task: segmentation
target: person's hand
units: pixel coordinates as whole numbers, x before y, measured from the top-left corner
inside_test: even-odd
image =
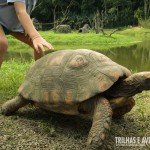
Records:
[[[45,51],[44,47],[48,48],[49,50],[53,50],[54,49],[53,46],[40,36],[38,36],[32,39],[33,43],[33,45],[35,49],[37,52],[38,53],[40,53],[40,51]]]

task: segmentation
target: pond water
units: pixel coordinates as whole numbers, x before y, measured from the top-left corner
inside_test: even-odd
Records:
[[[137,71],[150,71],[150,43],[149,41],[145,42],[147,41],[143,42],[142,42],[129,47],[124,47],[112,49],[105,51],[101,51],[101,52],[110,58],[114,61],[128,68],[132,71],[134,72]],[[32,54],[30,53],[13,53],[8,52],[6,55],[5,59],[8,60],[12,58],[16,59],[21,58],[27,60],[27,61],[32,59]]]
[[[126,67],[134,72],[141,71],[150,71],[150,41],[149,43],[145,42],[141,43],[139,43],[135,45],[128,47],[123,47],[102,52],[104,54],[110,58],[114,61]]]

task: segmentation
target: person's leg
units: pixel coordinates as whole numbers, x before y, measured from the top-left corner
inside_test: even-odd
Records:
[[[8,46],[8,42],[6,37],[2,26],[0,24],[0,68],[1,66],[3,61],[4,55],[7,50]]]
[[[15,37],[17,39],[27,44],[33,48],[34,50],[34,59],[36,60],[42,57],[43,55],[44,57],[44,52],[42,51],[39,52],[41,53],[37,53],[37,52],[34,48],[32,41],[31,41],[27,35],[26,37],[24,33],[15,32],[11,32],[11,35]]]

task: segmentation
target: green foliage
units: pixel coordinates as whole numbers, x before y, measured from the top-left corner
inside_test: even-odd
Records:
[[[52,6],[53,8],[52,0],[38,0],[37,6],[36,7],[33,13],[33,16],[37,16],[35,17],[39,19],[37,20],[44,22],[45,23],[46,22],[50,23],[48,22],[52,22],[51,19],[53,17]]]
[[[43,28],[48,29],[53,28],[54,23],[54,19],[58,24],[60,23],[72,25],[70,26],[74,29],[76,29],[81,27],[86,23],[87,23],[92,27],[94,27],[94,15],[98,9],[101,15],[101,22],[103,18],[105,21],[104,27],[112,28],[122,26],[132,25],[136,25],[138,24],[137,19],[142,18],[140,19],[145,19],[149,18],[150,13],[149,1],[143,0],[142,1],[138,0],[85,0],[38,0],[38,2],[37,6],[32,15],[33,16],[37,18],[40,22],[45,23],[49,23],[48,28],[44,27],[46,26],[45,24]]]

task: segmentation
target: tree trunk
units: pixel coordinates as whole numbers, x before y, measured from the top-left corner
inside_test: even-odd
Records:
[[[54,25],[53,27],[55,32],[56,29],[56,23],[57,25],[56,20],[56,10],[57,4],[54,8],[53,13]]]
[[[100,30],[100,15],[99,10],[97,10],[94,21],[95,23],[95,28],[96,34],[98,34]]]

